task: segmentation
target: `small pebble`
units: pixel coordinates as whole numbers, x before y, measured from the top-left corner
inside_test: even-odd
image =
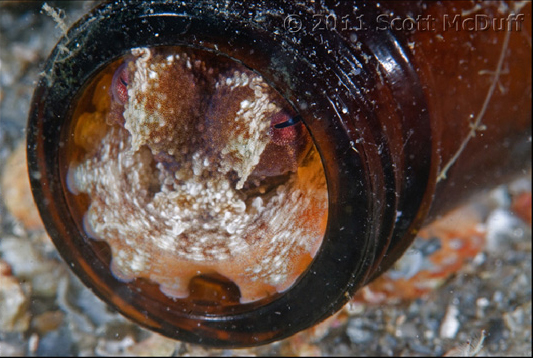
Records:
[[[450,305],[447,309],[446,313],[440,328],[440,338],[451,339],[455,337],[460,327],[460,324],[458,318],[459,313],[459,309],[454,305]]]
[[[0,332],[24,332],[29,328],[30,320],[30,314],[28,310],[29,306],[29,296],[16,277],[12,276],[11,269],[7,262],[0,260]]]

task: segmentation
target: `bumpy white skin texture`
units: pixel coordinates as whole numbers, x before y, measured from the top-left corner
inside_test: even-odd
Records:
[[[69,184],[73,191],[90,195],[91,204],[84,218],[86,231],[95,239],[107,241],[112,251],[112,270],[117,277],[126,280],[143,277],[159,284],[162,291],[172,297],[187,298],[190,278],[200,274],[218,273],[232,280],[240,289],[242,303],[254,301],[289,288],[316,254],[324,234],[327,206],[327,195],[324,175],[316,153],[310,151],[301,167],[295,167],[280,184],[265,192],[248,190],[254,183],[259,187],[267,178],[253,174],[260,161],[268,160],[270,121],[272,116],[281,110],[279,96],[257,75],[241,66],[212,68],[200,59],[186,53],[161,55],[151,48],[133,49],[133,59],[129,64],[128,100],[124,107],[124,125],[111,125],[99,147],[79,163],[70,166]]]

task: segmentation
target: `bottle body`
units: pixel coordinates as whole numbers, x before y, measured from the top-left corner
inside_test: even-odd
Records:
[[[388,3],[387,24],[396,29],[397,39],[402,38],[410,53],[409,61],[417,73],[430,116],[434,149],[437,154],[438,169],[436,178],[432,176],[429,181],[435,184],[431,207],[426,218],[427,223],[452,209],[475,194],[511,179],[516,175],[525,174],[531,157],[531,113],[528,105],[531,101],[531,82],[529,78],[531,57],[528,53],[527,39],[531,30],[529,7],[510,3],[502,7],[495,3],[476,4],[473,8],[464,3],[433,4],[429,3],[407,4],[401,3]],[[405,31],[405,19],[419,19],[415,31]],[[400,19],[404,21],[402,26],[394,27],[393,19]]]
[[[193,4],[152,3],[102,4],[78,23],[60,43],[71,52],[62,58],[59,45],[47,63],[47,75],[36,90],[29,122],[28,155],[33,192],[45,224],[61,254],[88,286],[127,316],[152,329],[178,339],[215,346],[237,346],[256,345],[283,338],[325,319],[348,301],[349,295],[389,267],[406,249],[426,219],[443,213],[453,203],[442,198],[460,197],[505,179],[504,173],[521,171],[531,154],[531,53],[527,37],[531,35],[530,4],[518,10],[509,6],[506,11],[490,3],[477,10],[495,17],[517,12],[526,13],[522,31],[475,31],[444,30],[441,20],[448,12],[455,13],[468,4],[395,3],[343,5],[339,7],[282,5],[266,2],[259,5],[239,3],[230,11],[207,0]],[[62,148],[69,139],[68,124],[84,85],[107,65],[133,48],[177,45],[197,48],[229,57],[256,72],[289,103],[301,117],[319,153],[327,182],[328,212],[323,241],[313,261],[292,287],[268,300],[203,313],[197,302],[170,298],[145,281],[121,281],[110,273],[109,264],[96,254],[90,237],[76,221],[66,200],[67,180]],[[378,31],[382,14],[407,17],[414,14],[437,19],[434,32],[387,28]],[[339,18],[354,13],[364,15],[360,29],[317,28],[317,14],[333,13]],[[289,15],[299,20],[303,26],[292,28]]]
[[[531,10],[518,4],[506,4],[504,13],[494,4],[488,3],[477,14],[479,19],[492,19],[491,23],[485,23],[484,30],[468,26],[470,17],[466,16],[455,18],[455,12],[468,13],[467,5],[460,3],[428,8],[425,16],[436,19],[434,27],[442,29],[441,36],[432,41],[428,33],[420,32],[410,40],[416,43],[413,58],[419,69],[419,76],[427,81],[424,85],[430,108],[441,128],[441,165],[435,202],[446,202],[440,198],[448,197],[448,201],[458,202],[468,191],[472,192],[508,180],[506,176],[521,172],[531,155],[530,151],[531,115],[528,104],[531,100],[531,83],[529,77],[531,57],[527,52],[527,38],[531,32],[531,25],[528,20]],[[452,186],[457,193],[449,198]],[[450,48],[438,50],[445,44]],[[440,210],[435,208],[435,215]]]

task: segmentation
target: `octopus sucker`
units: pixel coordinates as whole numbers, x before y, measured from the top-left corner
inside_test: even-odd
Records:
[[[235,62],[206,52],[174,47],[136,48],[115,69],[114,75],[105,74],[107,91],[94,91],[94,97],[109,96],[108,105],[104,110],[80,111],[77,121],[86,121],[97,117],[105,130],[89,144],[75,147],[78,153],[69,168],[67,182],[72,196],[85,195],[89,198],[83,221],[86,233],[91,239],[108,243],[111,253],[111,270],[118,279],[125,281],[141,278],[156,283],[165,295],[175,298],[189,298],[191,282],[203,282],[213,275],[229,280],[238,287],[240,303],[253,302],[288,290],[307,268],[320,247],[327,222],[327,188],[321,161],[300,119],[286,101],[257,74]],[[81,137],[92,126],[79,122],[76,126]]]

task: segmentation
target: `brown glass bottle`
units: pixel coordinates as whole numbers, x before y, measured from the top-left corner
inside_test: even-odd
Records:
[[[352,293],[389,267],[409,245],[422,224],[443,213],[472,194],[502,182],[523,171],[531,163],[531,4],[442,2],[319,3],[311,5],[239,2],[230,6],[209,1],[178,3],[158,2],[111,2],[102,4],[71,28],[51,55],[34,95],[28,129],[28,160],[33,193],[48,232],[65,260],[95,293],[131,319],[164,335],[191,342],[221,347],[258,345],[286,337],[317,323],[340,309]],[[71,141],[70,122],[85,85],[106,67],[135,47],[184,46],[229,57],[254,71],[285,98],[305,124],[320,155],[327,182],[328,220],[322,244],[309,267],[288,290],[261,300],[245,304],[225,303],[216,307],[199,305],[196,295],[205,298],[226,284],[229,293],[236,288],[219,277],[196,277],[190,284],[190,298],[176,299],[163,294],[155,284],[146,280],[120,281],[110,271],[105,245],[96,244],[80,226],[78,215],[69,207],[64,148]],[[491,19],[509,19],[502,31],[495,27],[481,30],[472,27],[478,14]]]

